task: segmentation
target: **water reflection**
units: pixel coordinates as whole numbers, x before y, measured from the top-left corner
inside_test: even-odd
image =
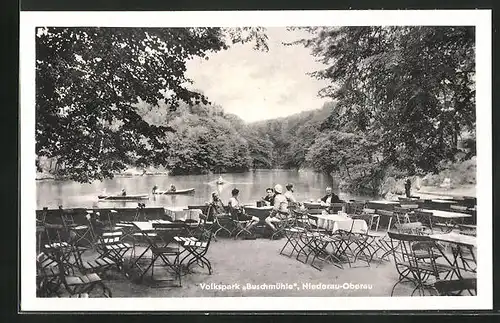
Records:
[[[259,170],[244,173],[230,174],[223,174],[224,184],[217,184],[218,175],[202,175],[168,176],[161,175],[151,176],[117,177],[111,180],[82,184],[70,181],[61,181],[45,180],[36,182],[37,194],[37,208],[40,209],[45,206],[52,208],[62,205],[67,208],[80,207],[90,208],[95,206],[104,207],[133,207],[137,206],[137,201],[99,201],[97,196],[104,192],[108,194],[117,193],[124,187],[128,194],[149,194],[149,200],[140,201],[151,207],[180,206],[203,204],[210,199],[212,191],[218,191],[225,204],[231,196],[231,190],[236,187],[240,190],[240,199],[242,203],[252,204],[264,196],[266,188],[279,184],[285,185],[290,182],[294,184],[295,195],[298,200],[304,200],[317,199],[324,195],[325,187],[332,185],[332,179],[328,176],[312,172],[302,172],[286,170]],[[172,183],[179,189],[195,188],[194,194],[184,195],[151,195],[152,187],[157,184],[159,190],[167,190]],[[370,197],[352,195],[336,192],[344,199],[352,199],[356,198],[365,199]]]

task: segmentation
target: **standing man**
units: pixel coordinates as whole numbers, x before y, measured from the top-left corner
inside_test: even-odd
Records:
[[[410,198],[411,196],[411,180],[408,178],[405,183],[405,189],[406,197]]]

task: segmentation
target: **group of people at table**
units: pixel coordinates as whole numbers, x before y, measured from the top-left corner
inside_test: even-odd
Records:
[[[275,232],[278,231],[275,224],[287,219],[290,215],[289,204],[294,203],[300,207],[304,206],[294,198],[294,188],[293,184],[287,184],[284,190],[282,185],[277,184],[272,188],[266,188],[266,196],[262,198],[261,203],[272,208],[268,216],[265,220],[266,225]],[[260,219],[258,217],[246,214],[244,206],[240,202],[238,198],[239,194],[239,190],[235,187],[231,193],[232,196],[229,200],[227,206],[229,207],[230,213],[240,221],[249,221],[247,228],[249,230],[259,223]],[[210,204],[212,206],[207,218],[210,222],[216,216],[220,214],[224,214],[226,209],[224,204],[220,197],[219,193],[215,191],[212,194]],[[325,195],[317,201],[323,206],[327,207],[333,203],[338,203],[343,202],[333,191],[331,187],[327,187]]]

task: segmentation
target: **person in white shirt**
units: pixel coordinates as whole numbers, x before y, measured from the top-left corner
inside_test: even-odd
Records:
[[[247,227],[245,229],[249,230],[258,223],[259,223],[260,219],[258,217],[252,216],[245,214],[245,210],[244,209],[241,205],[238,199],[239,191],[236,187],[232,191],[232,196],[229,201],[228,205],[232,211],[231,214],[233,214],[236,216],[236,220],[241,221],[251,221]]]
[[[265,220],[266,224],[274,231],[278,231],[277,230],[273,223],[280,222],[287,218],[289,214],[288,207],[288,201],[286,197],[283,193],[283,189],[281,185],[277,184],[274,188],[275,195],[273,208],[269,216]]]
[[[294,190],[293,189],[293,184],[287,184],[286,187],[286,193],[285,191],[284,195],[289,203],[295,203],[297,202],[293,194]]]

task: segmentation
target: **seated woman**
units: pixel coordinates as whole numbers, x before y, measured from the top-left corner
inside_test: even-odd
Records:
[[[284,220],[289,216],[288,205],[288,201],[283,193],[283,189],[281,185],[277,184],[274,188],[275,195],[273,208],[269,216],[265,220],[266,224],[274,231],[276,232],[277,230],[273,223],[280,222]]]
[[[228,207],[229,206],[231,210],[231,214],[236,216],[235,220],[242,221],[251,221],[249,225],[246,228],[248,231],[260,221],[258,217],[246,215],[244,209],[240,204],[238,199],[239,191],[236,187],[232,191],[232,196],[228,203]]]
[[[286,185],[286,193],[285,191],[284,195],[289,203],[295,203],[297,202],[293,194],[294,190],[293,189],[293,184],[290,183]]]

